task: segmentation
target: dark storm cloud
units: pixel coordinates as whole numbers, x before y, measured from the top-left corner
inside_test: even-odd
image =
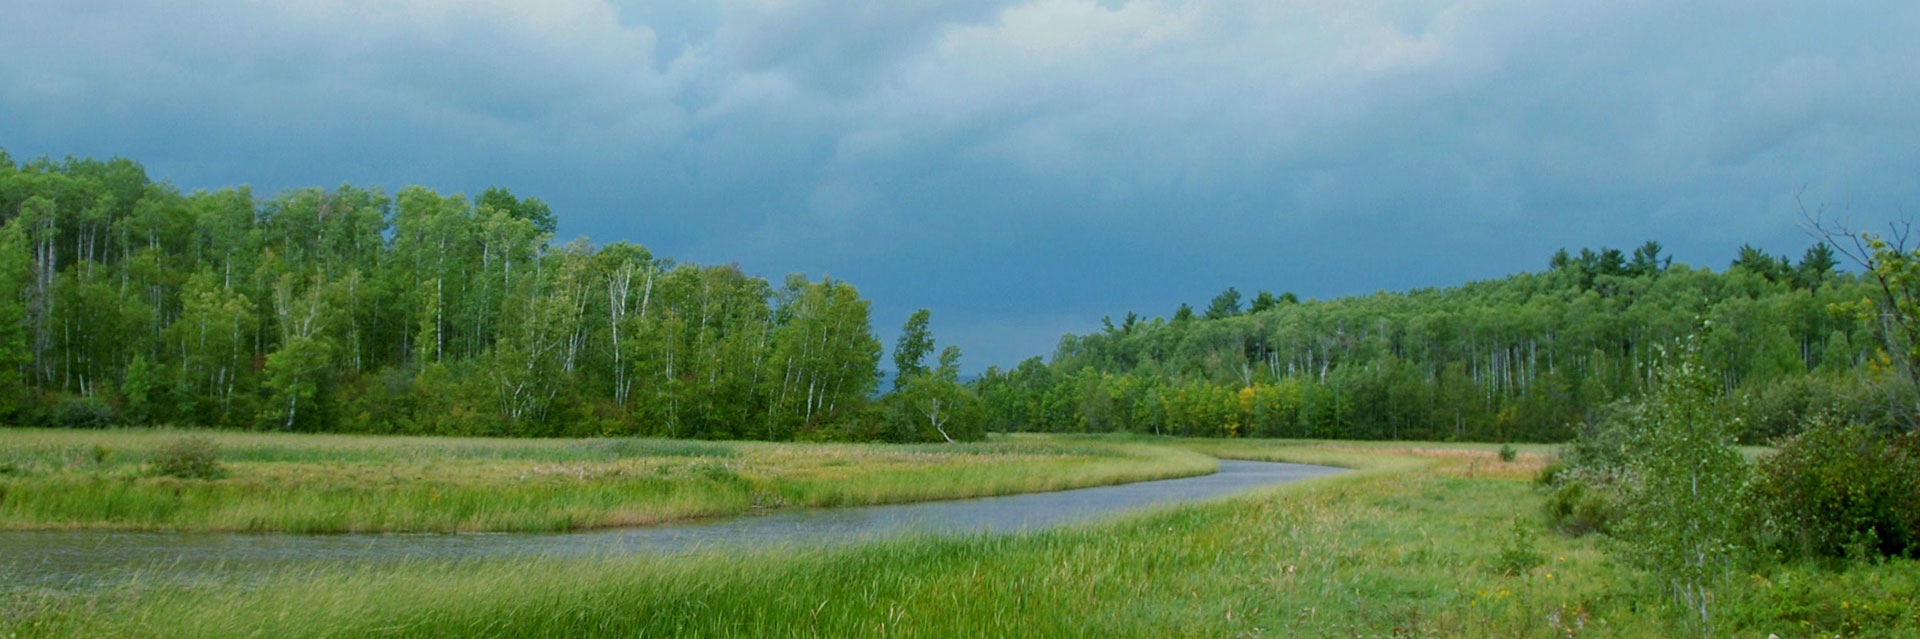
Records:
[[[967,350],[970,370],[1048,351],[1063,330],[1092,330],[1102,314],[1163,315],[1230,285],[1322,296],[1454,283],[1538,267],[1555,247],[1664,241],[1682,260],[1720,268],[1742,242],[1798,252],[1794,196],[1871,221],[1909,213],[1920,199],[1920,46],[1907,32],[1920,18],[1912,3],[1659,2],[1333,2],[1210,1],[850,2],[751,0],[704,2],[503,1],[88,3],[25,1],[0,9],[0,145],[19,154],[130,155],[187,189],[248,182],[265,189],[346,182],[470,191],[495,183],[551,200],[563,216],[562,235],[643,242],[662,254],[702,262],[735,261],[763,276],[798,271],[852,280],[875,301],[875,322],[887,335],[914,307],[932,307],[936,335]]]
[[[720,29],[717,40],[735,62],[748,71],[780,71],[810,89],[840,95],[861,91],[884,79],[895,64],[930,45],[936,35],[957,25],[983,22],[992,18],[1013,0],[918,0],[906,2],[845,2],[838,0],[793,0],[784,2],[734,3],[733,19]]]

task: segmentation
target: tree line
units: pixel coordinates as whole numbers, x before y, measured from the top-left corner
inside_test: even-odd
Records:
[[[792,276],[776,284],[729,266],[676,263],[632,242],[554,244],[555,216],[546,203],[492,187],[473,199],[410,186],[391,195],[367,188],[298,189],[263,198],[245,187],[183,193],[128,160],[46,159],[18,162],[0,150],[0,412],[10,423],[55,425],[174,424],[278,430],[533,436],[636,435],[711,438],[858,438],[941,439],[939,419],[908,419],[913,398],[876,402],[880,345],[871,332],[868,303],[848,282]]]
[[[1743,437],[1759,441],[1792,433],[1811,413],[1840,411],[1850,420],[1883,423],[1912,421],[1914,402],[1888,400],[1912,394],[1890,374],[1881,320],[1862,303],[1874,294],[1874,282],[1838,271],[1834,248],[1817,242],[1796,261],[1746,245],[1727,269],[1719,272],[1673,263],[1657,242],[1649,242],[1630,252],[1609,249],[1556,252],[1544,270],[1452,287],[1381,293],[1319,301],[1260,291],[1247,307],[1239,290],[1228,288],[1198,313],[1184,303],[1170,318],[1103,320],[1100,332],[1064,336],[1049,361],[1034,357],[1009,370],[992,368],[972,384],[985,403],[991,429],[1069,432],[1133,432],[1181,435],[1560,442],[1594,421],[1606,404],[1646,392],[1663,354],[1699,332],[1703,359],[1722,394],[1742,407]]]

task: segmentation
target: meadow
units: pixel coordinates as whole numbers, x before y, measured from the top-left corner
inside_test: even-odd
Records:
[[[1043,491],[1210,473],[1218,466],[1213,458],[1193,451],[1117,441],[1067,441],[1018,436],[958,445],[808,444],[619,438],[523,440],[128,430],[85,431],[0,429],[0,530],[65,529],[340,532],[555,531],[648,524],[777,508],[871,505]],[[212,443],[220,466],[214,478],[180,478],[155,471],[161,451],[190,436]]]
[[[1166,446],[1233,457],[1342,465],[1355,471],[1198,504],[1168,507],[1055,530],[1013,536],[915,537],[837,548],[765,548],[747,552],[515,562],[499,560],[339,566],[179,587],[123,586],[96,590],[11,592],[0,602],[0,637],[94,636],[725,637],[1668,637],[1680,632],[1660,586],[1621,562],[1604,536],[1565,537],[1547,530],[1539,516],[1542,495],[1531,481],[1548,456],[1525,448],[1510,462],[1486,447],[1183,440]],[[1715,594],[1716,637],[1911,637],[1920,632],[1920,570],[1912,560],[1843,564],[1790,563],[1743,575]],[[1076,438],[1045,442],[1070,447],[1089,444]]]

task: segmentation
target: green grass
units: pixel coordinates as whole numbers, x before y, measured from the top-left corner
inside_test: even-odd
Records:
[[[159,448],[189,433],[163,430],[93,431],[0,430],[0,529],[84,529],[339,532],[462,531],[549,531],[645,524],[770,508],[869,505],[1053,490],[1209,473],[1218,466],[1212,458],[1190,451],[1125,442],[1065,441],[1018,437],[960,445],[791,444],[633,439],[517,440],[195,432],[216,442],[226,473],[216,480],[184,479],[156,475],[149,462]]]
[[[1540,497],[1529,481],[1543,459],[1531,455],[1503,464],[1491,451],[1262,442],[1179,441],[1171,444],[1244,457],[1347,464],[1359,470],[1230,498],[1027,535],[902,539],[834,549],[774,548],[746,553],[342,566],[182,587],[134,584],[102,590],[17,592],[0,600],[0,637],[111,636],[458,637],[1670,637],[1680,632],[1657,587],[1613,558],[1601,537],[1567,538],[1549,533],[1538,519]],[[1920,637],[1920,563],[1892,561],[1871,566],[1790,565],[1746,576],[1719,592],[1720,637]],[[1517,524],[1532,533],[1540,563],[1519,571],[1505,568],[1501,549]]]

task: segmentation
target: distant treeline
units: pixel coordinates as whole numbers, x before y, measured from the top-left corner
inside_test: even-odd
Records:
[[[264,200],[243,187],[183,194],[127,159],[18,162],[0,151],[0,413],[9,423],[73,426],[160,423],[289,430],[506,435],[626,435],[782,439],[817,436],[940,438],[901,409],[894,425],[872,400],[881,348],[871,333],[868,304],[848,283],[793,276],[775,285],[730,266],[676,264],[632,243],[551,245],[555,221],[547,204],[494,188],[471,200],[410,186],[394,195],[355,187],[292,190]]]
[[[1302,302],[1291,294],[1258,293],[1247,306],[1235,288],[1222,293],[1201,313],[1183,304],[1171,319],[1103,321],[1103,332],[1064,336],[1049,363],[1035,357],[1010,370],[990,369],[972,385],[985,401],[992,429],[1079,432],[1123,431],[1182,435],[1457,440],[1565,440],[1613,401],[1644,392],[1657,361],[1691,335],[1699,335],[1707,362],[1728,398],[1738,401],[1749,441],[1793,432],[1811,414],[1835,412],[1847,420],[1884,423],[1909,419],[1913,402],[1888,402],[1889,394],[1905,388],[1888,369],[1879,322],[1867,320],[1872,281],[1837,272],[1835,254],[1826,244],[1814,244],[1797,262],[1744,246],[1730,268],[1719,273],[1672,263],[1652,241],[1629,253],[1611,249],[1555,253],[1547,270],[1453,287]]]

